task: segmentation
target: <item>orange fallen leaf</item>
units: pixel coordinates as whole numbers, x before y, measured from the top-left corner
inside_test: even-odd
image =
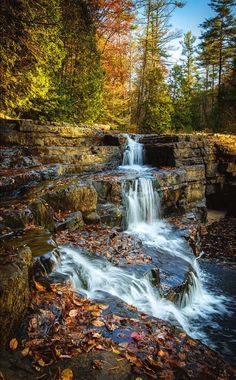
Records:
[[[112,346],[111,349],[112,347],[112,352],[119,355],[120,354],[122,353],[116,348]]]
[[[159,350],[158,352],[158,356],[163,357],[167,354],[162,350]]]
[[[93,317],[99,317],[101,315],[99,311],[95,311],[97,312],[93,312],[91,313]]]
[[[11,340],[9,344],[10,348],[13,350],[15,350],[18,346],[18,342],[16,338],[15,338],[11,339]]]
[[[24,348],[21,352],[21,353],[24,357],[28,355],[30,350],[30,349],[31,348],[28,347]]]
[[[45,291],[45,287],[38,282],[34,280],[34,282],[35,288],[39,291],[43,291],[41,292]]]
[[[59,380],[72,380],[73,378],[73,371],[69,368],[65,368],[67,369],[64,369],[61,373]]]

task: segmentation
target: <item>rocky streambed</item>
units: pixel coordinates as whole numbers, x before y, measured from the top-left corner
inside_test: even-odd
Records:
[[[7,123],[1,133],[5,144],[2,150],[1,207],[1,251],[0,255],[1,287],[1,346],[11,351],[2,350],[0,372],[4,379],[19,378],[65,378],[73,374],[74,378],[166,378],[234,378],[234,370],[205,345],[189,336],[200,339],[234,364],[233,315],[235,311],[234,294],[219,283],[212,287],[211,276],[227,276],[227,269],[215,267],[214,261],[195,260],[192,248],[197,257],[203,249],[209,256],[207,246],[213,247],[211,226],[208,232],[204,226],[207,214],[206,202],[212,205],[219,196],[225,209],[233,216],[234,210],[230,202],[233,192],[234,154],[228,138],[220,149],[212,136],[204,143],[205,136],[143,136],[139,138],[144,155],[139,161],[140,149],[133,151],[131,168],[120,167],[123,155],[130,156],[132,149],[127,144],[127,137],[78,127],[51,125],[47,131],[41,124],[13,121]],[[225,222],[225,235],[235,221],[233,217]],[[230,237],[230,255],[232,263],[234,241]],[[199,238],[204,234],[201,245]]]

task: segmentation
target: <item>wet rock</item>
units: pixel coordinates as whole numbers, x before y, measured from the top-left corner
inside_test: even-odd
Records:
[[[8,342],[9,338],[13,336],[21,321],[28,306],[30,293],[29,290],[29,270],[32,263],[32,256],[31,251],[27,246],[19,250],[14,250],[12,247],[8,249],[13,250],[13,258],[12,262],[8,262],[4,265],[0,265],[0,327],[1,325],[0,334],[0,348],[3,348]]]
[[[48,368],[41,368],[40,374],[35,371],[32,367],[32,360],[27,357],[22,360],[22,355],[18,351],[13,352],[6,352],[0,353],[0,368],[5,380],[11,380],[34,380],[39,376],[46,379],[59,379],[61,374],[64,369],[70,369],[74,380],[82,379],[83,380],[129,380],[137,378],[132,372],[130,363],[126,360],[124,358],[120,359],[119,355],[106,351],[96,351],[83,354],[76,358],[60,360]],[[143,379],[149,379],[144,374]]]
[[[32,212],[34,219],[34,223],[37,225],[43,226],[52,232],[55,230],[55,225],[53,215],[54,214],[53,209],[43,200],[39,199],[29,204],[29,208]]]
[[[188,304],[189,296],[191,297],[191,289],[194,288],[195,284],[195,278],[196,274],[193,268],[192,269],[191,265],[189,271],[185,274],[185,278],[184,283],[180,285],[172,288],[168,290],[168,292],[164,296],[172,302],[181,307],[185,307]]]
[[[3,218],[6,226],[12,228],[13,230],[22,229],[28,224],[32,223],[33,219],[33,214],[32,214],[30,209],[26,208],[25,209],[19,210],[10,210],[5,213]]]
[[[57,223],[56,230],[59,231],[66,230],[70,231],[74,231],[79,228],[81,228],[84,224],[82,213],[79,211],[72,213],[65,217],[64,221],[60,222]]]
[[[151,270],[145,273],[145,277],[149,280],[153,287],[160,287],[160,270],[157,268],[152,268]]]
[[[203,202],[198,202],[196,205],[195,215],[197,220],[203,223],[206,223],[207,219],[207,210],[206,203],[205,201]]]
[[[55,211],[63,210],[66,211],[70,210],[71,211],[81,211],[82,213],[86,213],[91,212],[96,210],[97,202],[97,193],[92,185],[78,184],[69,186],[64,189],[59,190],[54,192],[50,192],[43,195],[43,199],[45,199]]]
[[[205,185],[201,183],[191,183],[193,184],[189,184],[186,190],[186,201],[189,203],[191,203],[203,200],[205,197]]]
[[[92,212],[83,216],[85,217],[83,218],[86,224],[98,224],[100,221],[100,217],[98,213],[96,212]]]
[[[118,206],[122,203],[122,187],[121,182],[117,181],[115,181],[111,178],[110,180],[97,180],[93,181],[93,185],[98,194],[98,199],[99,203],[105,203],[109,202],[114,204]]]
[[[113,136],[108,134],[106,135],[105,135],[103,140],[105,145],[112,146],[120,146],[120,143],[119,136]]]
[[[101,222],[108,225],[112,227],[121,227],[122,223],[123,216],[123,212],[122,208],[109,203],[110,204],[99,205],[97,209],[97,211],[100,217]]]
[[[94,379],[95,380],[130,380],[135,375],[132,375],[130,363],[124,359],[120,361],[118,355],[111,352],[106,351],[96,352],[97,351],[81,355],[77,358],[62,361],[55,366],[54,367],[57,371],[53,373],[57,373],[59,365],[60,363],[60,368],[71,368],[74,375],[74,378],[88,380]]]
[[[30,271],[30,278],[36,278],[39,276],[44,275],[42,276],[48,275],[53,271],[60,260],[60,254],[59,250],[56,248],[51,251],[47,253],[43,254],[39,257],[34,257],[34,259],[32,267]]]

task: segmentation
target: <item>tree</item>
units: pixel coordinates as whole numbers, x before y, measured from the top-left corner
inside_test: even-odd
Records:
[[[134,18],[133,9],[133,1],[129,0],[98,0],[99,11],[96,18],[98,42],[98,46],[101,53],[101,60],[102,66],[105,70],[103,99],[103,112],[99,120],[115,123],[119,125],[127,125],[130,121],[131,84],[132,70],[132,51],[133,47],[132,40],[132,23]]]
[[[169,20],[170,16],[176,7],[182,7],[184,3],[178,2],[171,2],[167,0],[148,0],[145,3],[145,31],[140,38],[141,52],[141,61],[138,70],[136,89],[137,102],[136,103],[135,122],[146,131],[153,130],[157,127],[159,122],[164,125],[167,125],[170,119],[170,100],[167,95],[167,88],[164,84],[167,71],[165,65],[165,61],[168,55],[167,50],[168,45],[176,36],[170,31]],[[161,115],[160,110],[165,117],[165,122],[154,118]],[[157,91],[163,91],[163,95]],[[165,101],[162,100],[164,96]]]
[[[40,0],[36,2],[32,0],[3,0],[1,4],[0,20],[1,24],[0,64],[0,72],[1,80],[0,87],[2,102],[2,110],[7,113],[27,116],[30,111],[32,115],[46,114],[52,110],[55,106],[56,100],[56,72],[60,68],[64,54],[63,46],[60,36],[60,30],[61,26],[60,15],[59,0],[53,0],[49,2],[45,0]]]
[[[213,77],[213,84],[217,93],[217,99],[216,106],[214,110],[215,114],[215,126],[217,129],[221,128],[224,121],[223,100],[225,95],[224,82],[229,72],[232,68],[234,60],[235,52],[236,26],[236,20],[233,14],[233,8],[236,4],[236,0],[211,0],[210,6],[217,15],[208,19],[201,25],[204,30],[201,37],[202,41],[201,46],[202,52],[201,56],[202,64],[206,67],[212,67]],[[217,74],[217,84],[215,84],[215,71]]]
[[[196,51],[196,45],[195,47],[196,38],[197,37],[193,36],[191,31],[188,31],[184,36],[184,38],[181,44],[182,46],[182,65],[184,73],[184,77],[185,91],[186,93],[187,91],[190,96],[194,90],[194,89],[196,82],[196,74],[197,70],[196,63],[196,59],[195,55]]]
[[[102,89],[103,71],[101,67],[100,56],[96,42],[96,29],[94,19],[97,9],[95,5],[90,3],[85,0],[62,0],[61,4],[62,10],[62,21],[63,25],[62,32],[62,39],[66,53],[62,64],[62,68],[60,72],[60,84],[59,88],[60,94],[60,107],[58,111],[60,119],[73,120],[77,122],[93,121],[98,118],[101,111],[101,95]]]
[[[195,52],[196,54],[196,49],[195,45],[196,39],[192,34],[190,30],[184,36],[181,46],[182,46],[181,65],[174,65],[170,73],[170,78],[169,83],[172,101],[174,110],[172,116],[172,123],[175,130],[185,130],[189,131],[195,128],[195,126],[197,111],[195,107],[193,107],[194,100],[197,92],[197,70]]]

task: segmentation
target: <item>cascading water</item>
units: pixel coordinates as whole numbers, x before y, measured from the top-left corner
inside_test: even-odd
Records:
[[[123,192],[127,202],[127,224],[129,229],[135,228],[139,224],[144,222],[150,224],[152,224],[157,221],[160,212],[159,209],[160,202],[158,193],[153,187],[152,180],[147,178],[141,178],[129,181],[124,185]]]
[[[131,167],[136,165],[141,166],[143,165],[144,158],[144,154],[143,145],[141,144],[137,141],[132,139],[127,135],[126,136],[127,141],[124,148],[123,161],[123,166],[127,166]]]
[[[167,223],[159,219],[160,211],[160,202],[158,194],[154,187],[155,179],[151,176],[151,172],[147,174],[141,170],[142,175],[138,178],[126,180],[123,187],[124,199],[126,204],[127,228],[129,232],[139,237],[147,247],[151,247],[161,254],[183,261],[189,267],[193,269],[189,272],[188,286],[174,303],[162,297],[157,289],[154,289],[148,279],[142,276],[131,273],[125,269],[115,267],[105,261],[83,254],[78,250],[70,248],[63,248],[60,265],[58,267],[57,272],[68,275],[75,288],[86,297],[93,298],[105,298],[107,293],[135,306],[141,311],[159,318],[176,321],[189,333],[196,337],[201,337],[202,335],[192,329],[193,321],[198,318],[207,318],[214,313],[223,313],[222,298],[213,296],[204,289],[198,264],[185,240],[174,233],[172,227]],[[127,142],[124,154],[124,166],[143,165],[143,146],[127,136]]]

